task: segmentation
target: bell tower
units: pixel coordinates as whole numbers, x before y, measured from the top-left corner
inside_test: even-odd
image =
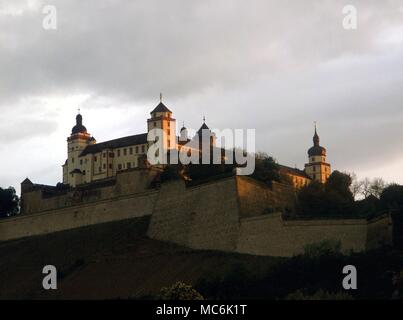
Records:
[[[313,180],[322,183],[326,182],[331,173],[331,165],[326,162],[326,149],[320,145],[320,139],[317,131],[316,122],[315,124],[315,130],[313,138],[313,146],[308,151],[308,162],[305,166],[305,171],[308,176]]]
[[[151,117],[147,120],[147,124],[148,132],[155,128],[163,130],[163,143],[162,141],[164,151],[167,151],[171,149],[176,149],[176,120],[172,116],[172,112],[166,107],[162,101],[162,94],[160,94],[160,102],[150,113]]]
[[[68,157],[63,167],[63,183],[68,184],[74,187],[77,184],[81,183],[82,169],[82,165],[80,161],[79,157],[81,153],[88,145],[96,143],[96,140],[88,133],[86,128],[83,124],[83,118],[79,111],[76,117],[76,125],[72,129],[71,135],[67,139],[67,153]]]

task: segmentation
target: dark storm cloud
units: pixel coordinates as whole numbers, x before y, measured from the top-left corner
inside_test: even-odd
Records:
[[[2,68],[0,83],[2,99],[28,93],[45,94],[50,92],[79,91],[88,91],[104,95],[128,95],[135,98],[146,99],[163,89],[173,97],[181,97],[216,86],[229,88],[242,85],[268,73],[276,73],[292,68],[315,65],[347,53],[367,53],[374,49],[373,39],[387,26],[395,24],[403,18],[399,10],[399,1],[374,1],[356,2],[362,19],[359,29],[354,32],[346,32],[341,26],[343,1],[239,1],[188,1],[182,0],[160,1],[86,1],[39,1],[34,9],[26,9],[22,15],[1,17],[0,28],[3,37],[0,61]],[[58,31],[44,31],[42,27],[42,8],[44,4],[54,4],[58,10]]]
[[[329,159],[336,168],[356,170],[403,157],[401,138],[403,114],[402,101],[403,74],[403,2],[399,1],[347,1],[357,6],[359,18],[358,30],[347,31],[342,28],[342,9],[346,1],[330,0],[325,1],[209,0],[202,1],[174,0],[166,1],[80,0],[34,1],[11,0],[0,3],[0,109],[3,118],[12,113],[14,121],[1,126],[0,133],[3,146],[14,141],[54,132],[62,126],[63,132],[57,137],[61,150],[65,153],[65,140],[75,116],[66,123],[60,123],[58,104],[40,104],[49,97],[67,98],[76,95],[89,95],[81,104],[87,110],[108,110],[116,116],[123,114],[117,125],[109,124],[108,129],[98,126],[94,115],[90,129],[96,136],[111,138],[125,131],[121,127],[132,124],[132,120],[124,117],[125,109],[132,105],[139,109],[134,123],[143,123],[161,91],[178,120],[186,120],[187,126],[197,128],[204,112],[211,127],[256,128],[258,149],[270,152],[282,162],[301,165],[306,161],[306,150],[311,144],[313,121],[318,121],[323,144],[329,149]],[[44,4],[57,6],[58,29],[46,31],[42,28]],[[13,130],[17,127],[22,128],[17,134]]]

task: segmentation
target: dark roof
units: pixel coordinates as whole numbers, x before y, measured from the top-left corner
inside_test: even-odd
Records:
[[[86,128],[82,123],[82,118],[81,114],[78,114],[76,117],[76,124],[72,129],[72,134],[83,133],[87,133],[87,129]]]
[[[203,123],[203,124],[197,132],[198,133],[196,134],[200,136],[203,132],[203,130],[209,130],[211,133],[210,128],[205,124],[207,123]]]
[[[20,184],[29,184],[33,185],[33,183],[29,180],[31,179],[27,178]]]
[[[289,166],[279,165],[280,167],[280,171],[284,171],[282,172],[287,173],[294,175],[299,176],[310,179],[310,178],[306,173],[305,171],[295,168],[287,167]]]
[[[87,146],[82,152],[80,155],[80,157],[88,154],[92,154],[100,152],[105,149],[112,149],[124,147],[133,145],[146,144],[147,142],[147,133],[143,133],[145,134],[140,134],[116,139],[95,144]]]
[[[308,155],[311,156],[322,156],[326,155],[326,149],[323,147],[319,145],[320,141],[319,137],[317,133],[316,124],[315,126],[315,130],[314,134],[313,139],[314,146],[312,147],[308,150]]]
[[[158,112],[168,112],[172,113],[161,101],[152,112],[151,110],[151,113]]]
[[[325,148],[318,145],[315,145],[308,150],[308,155],[311,156],[319,156],[326,155],[326,150]]]

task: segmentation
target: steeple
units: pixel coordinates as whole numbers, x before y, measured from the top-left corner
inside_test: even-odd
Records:
[[[317,132],[317,125],[315,121],[314,126],[313,146],[308,150],[308,154],[309,160],[307,164],[305,164],[305,171],[307,175],[311,177],[311,179],[322,183],[326,182],[331,172],[331,168],[330,164],[326,162],[326,149],[320,145],[320,141],[319,136]]]
[[[314,147],[315,146],[319,146],[319,144],[320,140],[318,135],[317,132],[317,127],[316,120],[314,124],[315,132],[313,138]]]

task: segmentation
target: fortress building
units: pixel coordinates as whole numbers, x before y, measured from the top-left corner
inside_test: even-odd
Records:
[[[63,169],[63,184],[73,187],[82,184],[87,184],[99,180],[116,176],[117,172],[124,170],[146,166],[147,158],[146,154],[149,146],[147,139],[148,132],[156,127],[163,130],[163,140],[162,144],[164,153],[172,149],[179,149],[190,140],[187,133],[187,129],[183,126],[180,131],[179,143],[177,143],[176,128],[176,121],[172,116],[172,112],[161,101],[150,113],[151,117],[147,121],[147,133],[139,134],[120,138],[108,141],[97,143],[95,138],[88,133],[86,128],[83,124],[83,118],[81,114],[76,115],[76,124],[72,129],[71,135],[67,139],[67,159],[62,167]],[[202,135],[206,134],[210,134],[210,141],[211,145],[215,146],[215,139],[214,135],[204,121],[195,138],[195,147],[197,148],[202,139]]]
[[[67,159],[63,166],[63,184],[74,188],[79,185],[113,177],[120,171],[147,166],[147,153],[150,143],[147,139],[148,132],[155,128],[162,129],[163,134],[162,139],[163,152],[167,152],[172,149],[181,149],[190,142],[187,129],[184,125],[180,130],[180,136],[176,137],[176,121],[172,116],[172,111],[161,102],[150,113],[151,117],[147,121],[147,133],[133,135],[99,143],[87,132],[87,128],[83,124],[83,118],[81,114],[76,115],[76,124],[72,129],[71,135],[67,139]],[[280,169],[281,173],[289,177],[294,187],[299,188],[313,180],[325,183],[331,172],[331,167],[326,161],[326,149],[319,145],[319,137],[315,126],[315,133],[313,138],[314,146],[308,149],[309,163],[305,165],[305,171],[281,165]],[[215,146],[216,138],[203,119],[203,123],[193,139],[193,149],[203,149],[202,141],[209,141],[211,146]],[[209,135],[208,139],[203,139],[205,135]]]

